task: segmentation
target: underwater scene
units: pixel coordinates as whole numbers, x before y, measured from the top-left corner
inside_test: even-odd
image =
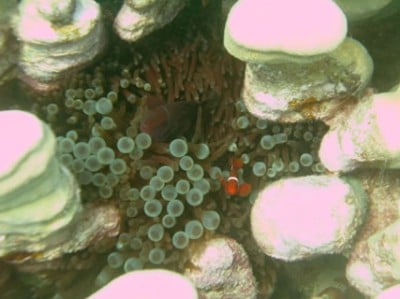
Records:
[[[174,0],[0,0],[0,271],[0,299],[204,298],[209,299],[400,299],[400,0]]]

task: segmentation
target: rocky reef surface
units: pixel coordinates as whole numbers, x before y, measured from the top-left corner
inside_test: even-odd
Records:
[[[158,1],[27,0],[0,5],[0,133],[4,143],[0,150],[0,289],[3,298],[104,298],[119,292],[161,298],[154,290],[162,290],[165,298],[178,292],[189,298],[256,298],[287,299],[388,298],[398,293],[399,181],[400,139],[396,133],[400,126],[399,6],[396,1],[366,1],[362,6],[328,0],[282,1],[241,0],[237,1]]]

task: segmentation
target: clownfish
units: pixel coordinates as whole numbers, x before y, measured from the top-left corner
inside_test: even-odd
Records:
[[[231,196],[237,196],[244,197],[250,194],[252,188],[250,184],[245,182],[240,182],[239,178],[238,177],[238,172],[243,166],[243,162],[241,159],[237,158],[232,158],[231,161],[231,166],[230,173],[228,178],[222,178],[221,181],[222,186],[223,186],[226,193]]]

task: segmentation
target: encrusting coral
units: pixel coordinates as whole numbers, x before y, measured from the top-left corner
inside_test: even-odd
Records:
[[[377,299],[390,299],[395,298],[400,296],[400,285],[396,285],[394,286],[384,290],[380,295],[375,298]]]
[[[330,123],[331,128],[327,134],[322,139],[319,155],[325,167],[331,171],[339,171],[343,172],[352,170],[363,165],[372,167],[399,168],[400,164],[400,140],[393,132],[393,128],[399,127],[399,118],[400,108],[399,104],[400,96],[400,91],[396,91],[371,95],[367,95],[353,110],[344,117],[335,118]]]
[[[243,179],[255,186],[265,180],[258,167],[254,167],[257,176],[252,174],[253,160],[264,166],[271,179],[294,173],[298,175],[321,171],[317,156],[317,143],[324,130],[312,124],[301,124],[287,128],[258,121],[246,112],[241,102],[236,103],[240,93],[243,65],[222,51],[220,35],[213,23],[198,25],[199,19],[187,21],[191,6],[170,27],[140,43],[131,45],[117,42],[102,62],[65,82],[63,89],[46,94],[27,91],[33,102],[16,104],[34,112],[49,123],[57,135],[57,155],[60,161],[74,173],[82,189],[81,196],[84,204],[99,205],[110,202],[118,204],[123,221],[120,234],[114,243],[100,244],[78,254],[78,260],[65,266],[73,270],[81,262],[86,270],[92,265],[97,287],[102,286],[118,275],[134,270],[158,267],[182,271],[189,258],[192,245],[211,238],[215,233],[233,234],[236,238],[253,246],[249,235],[244,233],[248,214],[247,202],[232,199],[221,186],[230,174],[232,156],[244,161],[243,165],[235,175],[242,185]],[[145,128],[155,128],[154,119],[145,117],[165,105],[170,115],[173,104],[196,106],[194,121],[182,137],[182,131],[173,128],[182,124],[177,119],[160,118],[162,126],[172,128],[166,134],[156,128],[157,137]],[[58,276],[45,273],[42,278],[43,288],[36,290],[37,294],[49,290],[51,280]],[[256,277],[264,277],[260,285],[271,285],[263,267],[259,267],[255,272]],[[94,268],[92,258],[85,262],[84,255],[102,256],[103,262]],[[266,258],[254,251],[250,255],[250,259],[256,258],[261,266]],[[311,157],[304,167],[299,160],[302,153]],[[52,270],[57,271],[57,263],[49,261]],[[159,44],[158,50],[151,47],[154,40]],[[172,38],[170,31],[182,30]],[[199,4],[194,9],[204,10]],[[315,143],[307,145],[314,137]],[[284,168],[291,163],[291,170]],[[170,36],[167,40],[162,35]]]
[[[225,28],[224,45],[233,56],[247,62],[243,90],[243,99],[248,110],[257,117],[274,121],[291,122],[313,119],[324,119],[333,114],[346,102],[363,91],[370,79],[373,68],[372,61],[365,48],[358,42],[350,38],[346,38],[347,28],[346,17],[332,0],[299,2],[289,0],[276,3],[272,1],[255,1],[243,0],[237,2],[230,11]],[[248,15],[252,15],[251,21],[247,21]],[[289,5],[292,10],[286,10]],[[292,21],[287,25],[287,19]],[[276,19],[276,15],[283,16]],[[299,14],[300,9],[303,13]]]
[[[22,71],[21,78],[36,90],[47,90],[56,88],[63,77],[69,72],[81,69],[92,61],[105,47],[106,36],[102,25],[100,6],[94,1],[70,0],[61,2],[44,0],[34,1],[27,0],[20,3],[18,7],[19,11],[14,20],[14,31],[21,43],[18,63]]]
[[[362,187],[361,183],[354,179],[325,175],[307,176],[280,180],[270,185],[259,193],[252,208],[251,219],[252,233],[259,246],[267,255],[288,261],[292,261],[322,254],[340,253],[349,248],[351,242],[360,226],[363,222],[367,211],[367,196]]]
[[[6,142],[1,148],[1,154],[8,158],[1,160],[0,171],[0,198],[1,206],[0,219],[1,227],[0,232],[2,236],[0,253],[1,257],[15,252],[24,251],[29,252],[46,250],[49,246],[44,240],[71,223],[82,210],[79,188],[75,179],[69,170],[57,161],[55,154],[56,140],[49,127],[41,122],[38,118],[25,112],[12,110],[0,112],[0,127],[13,127],[13,130],[1,130],[1,138]],[[67,233],[64,238],[58,237],[63,241],[71,236]],[[23,137],[29,131],[29,137]]]
[[[399,196],[398,173],[394,170],[389,170],[382,172],[373,173],[363,170],[355,174],[362,182],[366,191],[369,195],[369,215],[365,223],[356,239],[350,255],[348,263],[346,267],[346,276],[350,283],[369,296],[376,296],[385,289],[391,286],[398,280],[397,267],[399,262],[398,251],[398,226],[399,212],[398,208],[399,202]]]
[[[149,269],[161,268],[194,276],[192,282],[202,296],[210,299],[216,294],[243,294],[242,287],[253,298],[306,298],[310,294],[315,298],[341,296],[351,288],[347,282],[315,288],[315,292],[302,292],[301,284],[285,278],[286,263],[268,257],[254,243],[273,239],[262,225],[259,239],[253,224],[254,240],[251,234],[250,215],[263,214],[255,208],[267,200],[262,196],[281,185],[291,187],[271,201],[278,205],[294,200],[293,193],[299,192],[302,204],[294,213],[298,219],[314,217],[313,209],[305,210],[303,205],[317,203],[317,198],[308,198],[307,194],[319,197],[322,226],[315,225],[315,230],[322,235],[316,250],[301,251],[308,243],[294,244],[284,258],[280,246],[273,250],[267,244],[265,252],[279,258],[291,259],[318,255],[330,252],[343,253],[370,270],[378,281],[395,274],[383,263],[383,270],[375,268],[376,255],[373,241],[387,235],[378,232],[393,222],[384,221],[375,227],[371,215],[379,215],[378,201],[367,202],[364,198],[375,190],[366,188],[373,180],[354,173],[339,177],[328,173],[319,159],[320,142],[330,125],[331,133],[335,128],[332,124],[352,114],[364,95],[367,103],[371,92],[364,92],[372,71],[371,60],[361,43],[345,38],[346,19],[330,0],[312,3],[333,8],[342,24],[334,41],[318,53],[311,53],[312,62],[301,65],[298,61],[310,58],[274,51],[274,58],[288,58],[290,62],[270,63],[276,75],[283,64],[311,67],[303,78],[322,79],[324,88],[303,88],[306,83],[294,84],[292,90],[300,89],[301,95],[287,96],[289,111],[280,111],[271,118],[297,123],[278,123],[256,117],[248,112],[249,76],[260,66],[252,61],[246,65],[230,56],[223,48],[221,15],[219,1],[194,1],[174,10],[169,16],[176,18],[158,32],[151,24],[147,28],[134,27],[147,36],[128,45],[110,30],[107,37],[111,43],[104,56],[79,73],[67,68],[56,90],[38,91],[36,81],[25,80],[36,88],[36,92],[21,82],[15,99],[0,101],[1,109],[15,109],[28,110],[47,122],[57,137],[57,160],[74,175],[81,189],[82,203],[87,216],[77,222],[78,232],[105,222],[111,233],[101,232],[91,239],[84,237],[87,242],[78,253],[56,244],[55,249],[63,255],[57,258],[42,255],[42,251],[27,253],[18,251],[4,259],[0,272],[0,290],[8,298],[28,297],[47,298],[56,296],[80,298],[86,297],[125,272],[142,276]],[[56,1],[35,1],[36,11],[61,27],[67,23],[75,1],[66,1],[64,7],[52,6]],[[216,271],[231,273],[231,277],[218,285],[218,278],[201,267],[209,261],[208,251],[221,252],[226,259],[233,258],[234,262],[226,267],[214,264]],[[105,27],[118,29],[115,2],[102,0]],[[155,14],[162,1],[119,1],[137,13],[153,9]],[[311,70],[320,66],[322,61],[328,62],[331,72],[328,79],[316,76]],[[273,225],[285,226],[288,216],[273,214],[266,203],[266,210]],[[345,61],[333,55],[341,46],[356,55]],[[365,240],[371,236],[370,256],[364,257],[356,248],[366,248]],[[250,10],[264,2],[241,0],[233,8],[246,4]],[[365,293],[363,282],[351,280],[351,263],[348,264],[348,280]],[[374,288],[373,295],[390,286],[392,282],[386,282]],[[235,275],[248,277],[235,284]],[[19,85],[11,81],[2,91]],[[334,185],[344,192],[338,195],[333,192]],[[345,272],[341,263],[338,276],[343,277]],[[120,233],[115,237],[116,223],[120,224]],[[24,296],[11,296],[13,292],[22,292]],[[275,14],[285,21],[285,15],[280,12]],[[202,285],[221,287],[207,290]],[[312,21],[321,14],[309,14]],[[371,213],[366,215],[366,204],[370,207]],[[245,85],[242,99],[241,95],[243,79]],[[360,229],[360,224],[365,219],[365,226]],[[324,234],[328,230],[339,234]],[[383,177],[382,182],[393,183]],[[338,118],[331,111],[339,112]],[[268,64],[263,60],[261,68]],[[365,192],[358,187],[363,184]],[[327,124],[315,120],[323,119]]]
[[[185,276],[189,278],[196,286],[201,296],[203,293],[206,298],[219,298],[223,297],[236,298],[242,297],[247,298],[256,298],[257,294],[256,282],[251,269],[247,255],[242,246],[232,239],[226,238],[215,238],[206,241],[194,251],[190,259],[190,266],[185,269]],[[267,296],[271,295],[273,292],[275,280],[271,279],[271,284]]]
[[[148,1],[143,1],[125,0],[123,5],[115,19],[114,27],[121,39],[132,42],[137,40],[164,26],[176,17],[179,12],[185,5],[185,1],[179,0],[168,0],[156,1],[152,0]]]
[[[174,272],[163,270],[142,270],[128,273],[119,277],[114,280],[105,288],[101,289],[87,298],[90,299],[105,299],[113,297],[117,294],[119,299],[127,299],[132,298],[132,293],[139,298],[170,298],[179,294],[180,298],[191,299],[196,299],[198,298],[196,290],[187,278]],[[150,286],[157,282],[157,288]]]
[[[83,208],[80,198],[80,189],[72,173],[58,161],[55,154],[56,140],[49,127],[33,115],[26,112],[14,110],[0,112],[0,127],[13,127],[13,130],[2,130],[0,136],[5,142],[1,149],[1,154],[8,157],[2,160],[0,166],[0,207],[0,233],[2,237],[0,244],[0,256],[5,259],[17,263],[33,260],[44,261],[57,258],[66,253],[80,251],[99,240],[117,235],[119,231],[119,217],[116,209],[111,206],[96,207],[88,206]],[[29,131],[29,137],[24,138],[25,133]]]
[[[393,180],[392,174],[383,174],[389,168],[398,169],[398,139],[392,130],[398,127],[397,121],[399,114],[397,106],[398,91],[374,94],[369,90],[363,90],[368,82],[369,74],[360,88],[357,101],[349,101],[336,107],[340,113],[336,114],[327,109],[323,118],[330,127],[328,133],[323,137],[319,153],[322,163],[328,170],[336,172],[347,172],[358,168],[377,167],[381,168],[375,176],[370,172],[358,170],[345,176],[362,182],[365,194],[362,206],[365,214],[365,207],[369,205],[369,214],[366,214],[364,226],[359,225],[363,222],[363,217],[358,219],[357,227],[348,227],[344,231],[351,234],[351,238],[338,237],[339,243],[343,242],[348,249],[342,253],[350,257],[347,265],[346,276],[350,283],[367,296],[376,296],[385,289],[398,281],[398,277],[395,272],[398,261],[394,248],[397,248],[397,228],[396,219],[398,219],[396,196],[397,192]],[[322,185],[325,192],[329,192],[329,176],[318,176],[319,182],[306,191],[305,183],[309,177],[282,180],[267,186],[260,192],[252,211],[252,232],[260,247],[269,255],[286,260],[320,255],[318,244],[311,243],[312,237],[320,235],[315,240],[322,242],[328,236],[334,235],[326,231],[322,233],[318,230],[324,228],[324,223],[336,215],[345,216],[349,212],[342,208],[335,208],[328,213],[330,216],[318,221],[318,226],[309,225],[313,219],[318,219],[316,215],[300,218],[309,211],[298,208],[294,214],[290,213],[291,208],[280,208],[284,203],[296,198],[318,198],[318,204],[311,205],[314,209],[319,203],[322,207],[316,209],[318,217],[324,215],[323,211],[329,208],[332,196],[315,196]],[[331,230],[339,229],[345,221],[333,221],[327,226]],[[342,188],[336,186],[331,194],[339,195]],[[393,188],[390,197],[385,189],[389,186]],[[270,113],[275,111],[262,105],[262,109]],[[350,220],[356,220],[358,216],[350,216]],[[355,202],[346,198],[346,204]],[[338,177],[333,174],[334,179],[342,179],[343,176]],[[308,229],[295,223],[304,224]],[[311,106],[318,105],[314,101]],[[309,205],[304,203],[303,208]],[[260,204],[269,202],[264,206]]]

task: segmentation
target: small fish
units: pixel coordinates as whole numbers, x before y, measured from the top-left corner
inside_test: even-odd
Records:
[[[250,184],[245,182],[240,182],[239,178],[238,177],[238,172],[243,166],[243,162],[242,160],[237,158],[233,158],[232,160],[231,158],[231,168],[229,177],[226,179],[221,179],[221,183],[223,186],[226,193],[231,196],[236,196],[245,197],[250,194],[252,188]]]
[[[195,126],[197,117],[197,113],[200,103],[181,101],[156,106],[150,109],[140,124],[140,129],[141,131],[149,134],[153,140],[161,142],[166,142],[182,136],[189,138],[193,133]]]

